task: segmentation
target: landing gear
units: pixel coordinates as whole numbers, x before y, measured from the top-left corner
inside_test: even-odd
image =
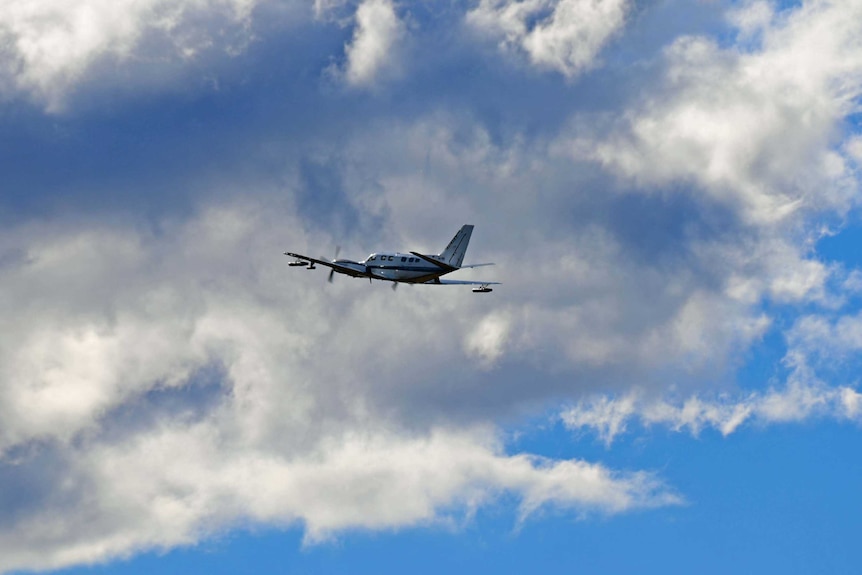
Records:
[[[488,293],[493,291],[493,289],[487,286],[489,285],[485,284],[484,284],[479,286],[472,289],[473,293]]]

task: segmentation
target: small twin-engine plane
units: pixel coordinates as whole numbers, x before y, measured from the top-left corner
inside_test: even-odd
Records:
[[[440,277],[460,269],[495,265],[491,263],[462,265],[474,226],[465,224],[453,238],[443,252],[437,255],[427,255],[416,252],[403,253],[397,252],[373,253],[361,262],[338,258],[338,252],[334,260],[317,259],[290,252],[284,254],[296,259],[288,264],[294,266],[307,266],[307,269],[316,269],[316,264],[331,268],[328,279],[331,283],[336,272],[354,277],[393,282],[392,287],[396,288],[398,283],[437,285],[474,285],[473,291],[477,293],[487,293],[492,291],[491,285],[498,285],[498,282],[446,280]]]

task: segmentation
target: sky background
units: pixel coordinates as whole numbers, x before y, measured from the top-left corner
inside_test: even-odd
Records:
[[[862,514],[862,463],[858,454],[862,402],[857,373],[862,365],[862,189],[862,2],[720,2],[604,0],[443,1],[339,0],[0,0],[0,572],[140,573],[528,571],[606,573],[857,572]],[[465,222],[476,226],[465,262],[497,262],[453,277],[503,282],[491,294],[475,295],[467,287],[390,286],[288,267],[283,251],[360,260],[375,250],[439,252]]]

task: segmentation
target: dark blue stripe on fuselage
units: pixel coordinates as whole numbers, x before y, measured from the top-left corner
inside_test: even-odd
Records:
[[[377,269],[414,272],[429,273],[444,273],[448,271],[436,266],[421,267],[393,265],[389,266],[385,265],[366,265],[366,268],[371,271]]]
[[[435,266],[424,266],[420,267],[416,266],[396,265],[373,265],[369,266],[366,264],[367,273],[372,278],[381,280],[408,283],[426,283],[437,279],[441,276],[449,272],[449,270],[444,270]],[[385,276],[381,274],[391,274],[392,271],[398,274],[404,274],[404,277],[393,278]]]

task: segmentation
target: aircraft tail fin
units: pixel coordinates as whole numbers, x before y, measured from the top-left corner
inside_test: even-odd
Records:
[[[460,268],[462,264],[474,227],[473,225],[464,225],[457,233],[449,243],[445,250],[439,256],[444,262],[453,267]]]

